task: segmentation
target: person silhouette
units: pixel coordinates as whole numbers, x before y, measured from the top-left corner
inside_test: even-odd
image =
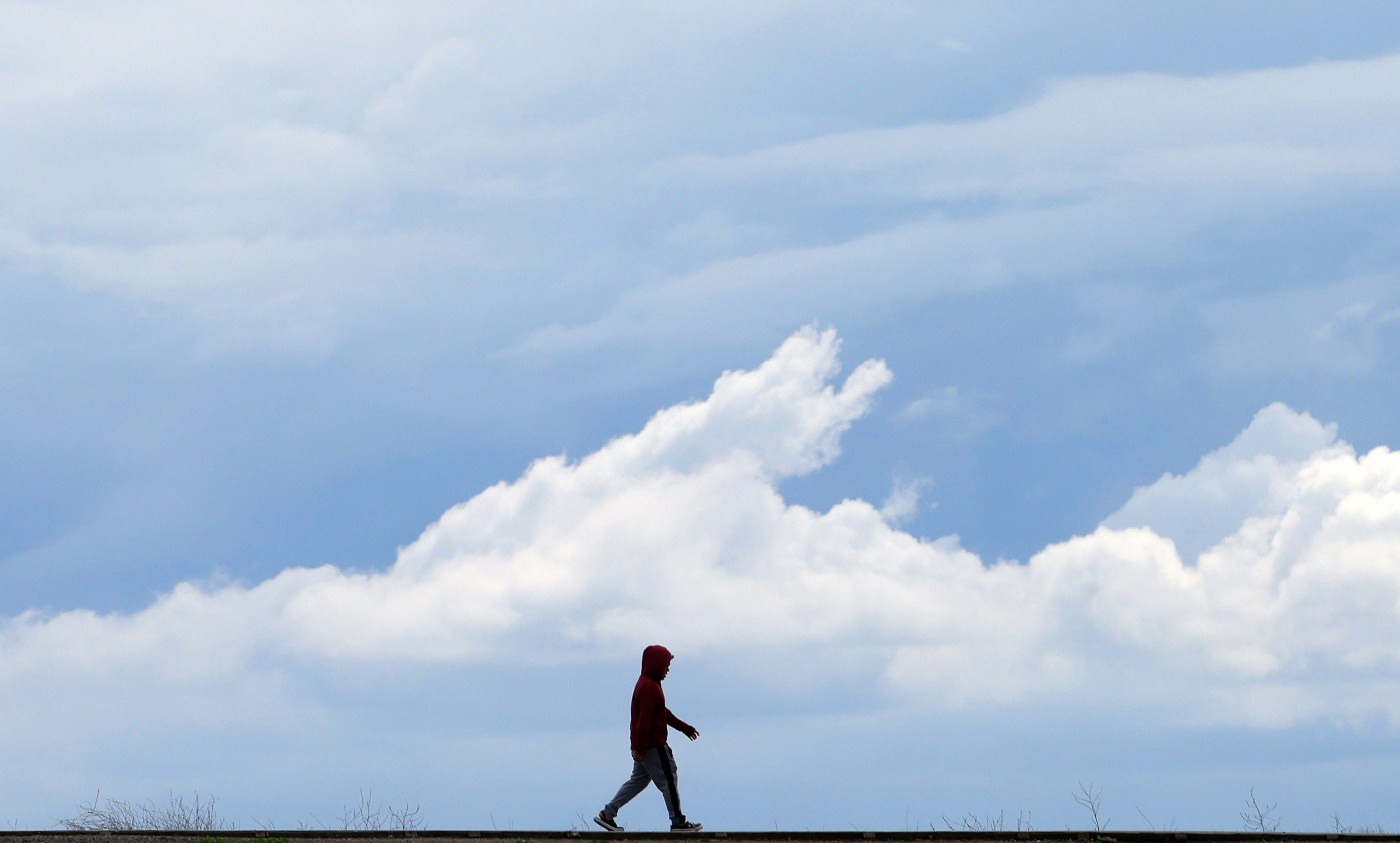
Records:
[[[701,824],[688,821],[682,811],[678,789],[676,763],[667,741],[668,727],[674,727],[692,741],[698,739],[699,731],[674,715],[667,707],[661,683],[668,674],[674,656],[663,645],[650,645],[643,650],[641,672],[632,694],[630,732],[633,763],[632,773],[593,821],[606,830],[619,832],[625,830],[616,821],[618,811],[652,782],[662,793],[670,818],[672,831],[684,832],[701,830]]]

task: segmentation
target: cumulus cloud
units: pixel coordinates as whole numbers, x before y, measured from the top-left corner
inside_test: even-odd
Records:
[[[1183,559],[1190,561],[1235,532],[1249,519],[1278,512],[1286,506],[1295,486],[1293,479],[1302,464],[1321,452],[1346,446],[1336,444],[1336,426],[1322,424],[1306,414],[1298,414],[1280,403],[1262,409],[1232,443],[1206,456],[1187,475],[1166,475],[1150,485],[1137,489],[1126,504],[1102,523],[1113,529],[1144,527],[1174,541]]]
[[[1329,427],[1282,405],[1267,406],[1238,437],[1182,476],[1170,475],[1139,491],[1096,531],[1048,547],[1025,562],[986,563],[949,538],[927,540],[902,532],[893,522],[909,502],[844,501],[821,513],[784,501],[776,484],[836,460],[842,432],[866,413],[892,375],[880,361],[863,362],[840,382],[836,333],[806,327],[754,370],[725,372],[706,399],[661,410],[642,428],[577,461],[552,456],[446,512],[382,572],[295,568],[253,586],[183,584],[136,614],[30,613],[7,620],[0,635],[0,697],[10,724],[60,687],[129,687],[133,677],[188,696],[226,699],[228,689],[255,674],[275,679],[286,665],[353,663],[372,671],[397,663],[562,664],[630,656],[640,643],[660,640],[740,672],[779,653],[800,654],[763,682],[836,685],[873,670],[888,699],[918,706],[1023,705],[1079,699],[1088,691],[1105,704],[1164,708],[1203,722],[1290,723],[1318,718],[1400,716],[1400,457],[1384,447],[1358,457]]]

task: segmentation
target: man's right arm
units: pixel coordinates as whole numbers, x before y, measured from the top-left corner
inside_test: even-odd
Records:
[[[679,731],[693,741],[698,738],[699,734],[697,729],[676,716],[668,709],[666,713],[668,724]]]

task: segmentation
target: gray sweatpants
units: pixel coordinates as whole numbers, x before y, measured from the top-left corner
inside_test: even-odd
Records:
[[[676,784],[676,764],[669,745],[649,749],[644,753],[642,761],[634,761],[633,770],[629,779],[621,786],[613,799],[602,810],[610,818],[615,818],[622,807],[653,782],[661,792],[673,826],[685,823],[685,817],[681,810],[680,799]]]

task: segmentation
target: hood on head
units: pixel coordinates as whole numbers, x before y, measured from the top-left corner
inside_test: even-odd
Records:
[[[671,652],[661,645],[650,645],[644,649],[642,656],[642,674],[656,680],[660,681],[673,658]]]

